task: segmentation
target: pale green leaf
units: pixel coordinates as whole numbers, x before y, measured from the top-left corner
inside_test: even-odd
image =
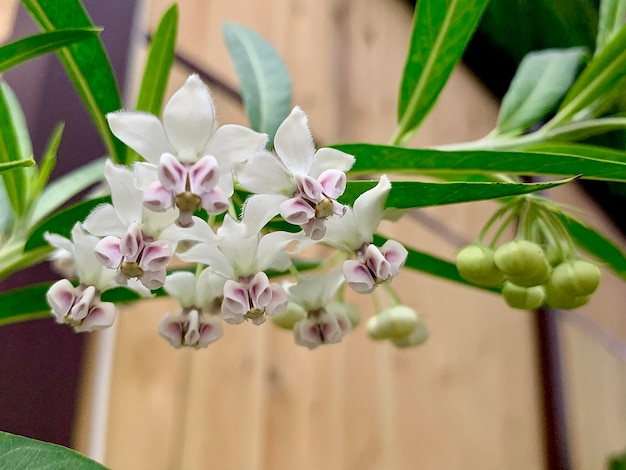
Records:
[[[626,19],[626,0],[600,0],[598,31],[596,39],[596,48],[595,55],[599,54],[624,24]]]

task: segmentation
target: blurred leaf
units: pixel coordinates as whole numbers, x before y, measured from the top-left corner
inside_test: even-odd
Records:
[[[160,115],[171,68],[174,60],[175,46],[177,36],[178,18],[178,5],[173,3],[164,14],[152,38],[137,102],[137,110],[148,112],[155,115]]]
[[[584,146],[570,145],[567,152],[563,154],[556,150],[542,150],[543,154],[537,152],[474,150],[446,151],[427,149],[412,149],[379,145],[378,144],[340,144],[333,147],[356,156],[356,161],[349,173],[356,174],[391,172],[411,173],[415,174],[444,173],[503,173],[527,175],[557,175],[570,176],[583,175],[584,178],[620,181],[626,181],[626,163],[606,160],[599,151],[593,155],[585,156]],[[542,149],[557,148],[541,146]],[[616,152],[607,150],[608,155]]]
[[[410,44],[401,84],[398,105],[398,128],[392,140],[395,144],[404,144],[411,138],[434,104],[475,30],[489,0],[420,0],[416,7]]]
[[[39,170],[34,183],[32,186],[32,192],[30,196],[31,200],[31,206],[36,203],[37,198],[39,198],[44,188],[47,184],[51,173],[56,165],[57,157],[57,153],[63,134],[64,128],[64,124],[58,124],[55,128],[48,142],[39,166]]]
[[[32,250],[42,246],[48,245],[43,236],[47,232],[55,233],[70,239],[71,231],[76,222],[82,222],[96,206],[111,202],[110,196],[101,197],[80,202],[54,214],[44,220],[32,230],[25,244],[24,251]]]
[[[121,141],[117,140],[110,131],[105,118],[106,113],[122,109],[119,93],[111,65],[99,37],[93,37],[59,50],[58,54],[68,74],[87,109],[106,147],[110,157],[118,163],[126,163],[126,148]],[[57,30],[69,28],[93,28],[93,24],[79,0],[22,0],[22,2],[43,30],[50,32]]]
[[[32,158],[32,149],[23,112],[13,92],[6,82],[0,80],[0,163],[8,163],[13,161],[28,160]],[[13,211],[18,216],[23,215],[26,209],[28,197],[28,180],[22,168],[15,171],[7,172],[2,174],[6,192]]]
[[[547,140],[554,141],[578,141],[586,139],[593,136],[619,130],[626,130],[626,117],[605,117],[603,118],[598,118],[582,121],[578,121],[555,128],[548,132],[546,136]]]
[[[595,55],[599,54],[624,24],[626,17],[626,1],[622,0],[600,0],[598,31],[596,39],[596,46]]]
[[[516,183],[494,182],[440,182],[436,183],[407,181],[393,181],[391,189],[384,206],[402,209],[406,209],[460,203],[511,196],[546,190],[572,181],[574,179],[567,179],[548,183]],[[359,195],[375,186],[378,181],[348,181],[344,195],[338,200],[344,204],[352,204]]]
[[[3,432],[0,432],[0,469],[20,469],[24,470],[47,469],[98,470],[107,470],[104,466],[83,456],[75,451],[58,445],[31,439]]]
[[[91,186],[103,180],[104,174],[104,159],[98,159],[80,167],[61,177],[46,187],[36,201],[33,213],[33,220],[37,221],[61,206],[73,197]],[[71,223],[72,228],[75,223]]]
[[[292,91],[290,75],[283,61],[270,43],[251,29],[234,23],[227,22],[223,24],[223,36],[239,79],[244,103],[250,124],[254,130],[268,134],[271,147],[275,133],[278,127],[290,112],[292,97]]]
[[[35,161],[31,158],[27,159],[0,163],[0,174],[7,172],[13,171],[14,169],[24,167],[28,167],[34,165]]]
[[[557,107],[574,81],[576,77],[581,59],[586,52],[585,48],[570,48],[568,49],[551,49],[529,53],[522,61],[508,91],[503,99],[498,118],[497,130],[499,134],[514,133],[521,134],[532,125],[538,122]]]
[[[589,253],[605,264],[623,279],[626,280],[626,257],[622,250],[613,242],[607,238],[603,234],[584,224],[573,217],[565,214],[559,214],[561,220],[564,224],[577,244]]]
[[[81,29],[67,29],[38,34],[24,38],[0,47],[0,73],[23,62],[44,54],[97,35],[100,33],[101,29],[89,28],[83,28]]]

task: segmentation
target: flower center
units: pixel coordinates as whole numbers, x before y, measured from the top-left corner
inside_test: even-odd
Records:
[[[143,270],[137,262],[129,261],[122,261],[120,268],[120,272],[129,278],[139,277],[143,275]]]
[[[256,308],[252,308],[244,315],[246,319],[253,320],[259,319],[260,318],[264,316],[265,310],[263,309]]]
[[[201,197],[189,191],[184,191],[186,192],[178,194],[175,198],[175,204],[181,211],[186,212],[193,212],[201,208]]]
[[[315,205],[315,217],[318,219],[325,219],[329,217],[333,214],[333,203],[330,198],[326,197],[327,198],[323,199]]]

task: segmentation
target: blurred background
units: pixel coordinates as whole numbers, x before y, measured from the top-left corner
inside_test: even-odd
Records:
[[[622,283],[606,271],[600,291],[585,308],[574,312],[525,312],[508,309],[501,298],[407,271],[393,282],[405,303],[419,311],[432,333],[428,343],[414,350],[398,351],[389,344],[371,342],[360,326],[342,344],[310,352],[296,346],[290,333],[267,325],[227,328],[224,338],[204,351],[175,351],[155,333],[162,314],[177,307],[169,300],[150,301],[122,310],[113,339],[79,335],[49,319],[0,328],[0,429],[89,451],[98,347],[108,343],[112,365],[104,463],[114,469],[550,469],[604,469],[607,457],[626,448],[626,291]],[[385,143],[394,131],[398,88],[410,33],[413,5],[403,0],[180,0],[178,63],[170,79],[170,93],[179,87],[190,72],[199,72],[211,87],[221,123],[246,123],[236,95],[237,78],[221,38],[220,23],[228,19],[250,26],[272,42],[293,74],[294,102],[306,111],[318,145],[350,141]],[[593,0],[492,0],[479,31],[413,144],[427,146],[481,138],[495,125],[498,103],[526,51],[550,47],[593,46],[599,5]],[[104,153],[97,136],[55,57],[47,56],[5,73],[25,109],[37,155],[57,121],[66,121],[66,133],[58,156],[62,172]],[[105,27],[102,38],[128,102],[132,104],[147,39],[170,2],[165,0],[84,0],[95,24]],[[472,241],[497,204],[481,203],[424,209],[407,215],[401,224],[384,227],[384,233],[451,260],[458,248]],[[549,196],[582,208],[582,218],[605,230],[624,247],[623,187],[595,184],[590,197],[580,185],[552,191]],[[32,34],[38,29],[15,0],[0,3],[0,40]],[[32,280],[53,279],[55,275],[37,270],[6,280],[3,289]],[[364,319],[374,312],[369,300],[353,296]],[[625,148],[622,134],[605,137],[617,148]]]

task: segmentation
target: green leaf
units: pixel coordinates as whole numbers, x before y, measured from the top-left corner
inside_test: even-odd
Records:
[[[595,55],[599,54],[624,24],[626,17],[626,1],[622,0],[600,0],[600,10],[598,26],[598,31],[596,39],[596,48]]]
[[[176,37],[177,39],[178,15],[179,11],[177,4],[172,4],[163,16],[152,39],[137,101],[137,110],[147,112],[156,115],[160,115],[171,68],[174,60]]]
[[[434,104],[475,30],[489,0],[420,0],[416,7],[410,46],[402,80],[398,105],[398,128],[392,140],[393,144],[404,144],[411,138]]]
[[[58,445],[31,439],[3,432],[0,432],[0,469],[20,469],[24,470],[47,469],[97,470],[107,470],[104,466],[70,449]]]
[[[62,205],[76,195],[91,186],[103,180],[105,159],[98,159],[80,167],[77,169],[61,177],[45,188],[36,202],[33,211],[33,221],[37,221]]]
[[[99,37],[93,37],[59,50],[58,54],[68,74],[87,109],[107,149],[109,156],[115,161],[122,164],[126,162],[126,148],[121,141],[117,140],[110,131],[105,118],[106,114],[122,108],[118,89],[111,65]],[[50,32],[57,30],[69,28],[93,28],[93,24],[79,0],[22,0],[22,2],[43,30]]]
[[[569,120],[579,112],[602,101],[626,75],[626,27],[622,27],[619,31],[600,53],[594,57],[578,78],[570,89],[562,103],[555,117],[545,125],[544,129],[551,129]]]
[[[89,28],[76,29],[67,29],[38,34],[24,38],[0,47],[0,73],[23,62],[44,54],[100,34],[101,29]]]
[[[0,79],[0,163],[7,163],[16,161],[29,160],[32,156],[32,150],[25,120],[22,109],[13,92],[6,82]],[[28,197],[28,181],[25,173],[21,168],[14,171],[7,172],[2,175],[7,195],[14,213],[18,216],[25,214]]]
[[[416,174],[443,173],[503,173],[527,175],[554,175],[573,176],[580,175],[588,179],[626,181],[626,163],[605,160],[599,153],[594,156],[584,156],[584,146],[570,145],[567,153],[561,154],[557,151],[546,150],[541,153],[528,151],[505,151],[473,150],[445,151],[430,149],[412,149],[379,145],[378,144],[340,144],[333,147],[356,156],[356,161],[350,172],[356,174],[391,172]],[[576,148],[582,148],[579,153]]]
[[[599,232],[579,221],[573,217],[565,214],[559,214],[561,220],[568,230],[573,239],[579,246],[605,264],[623,279],[626,280],[626,257],[623,251],[613,242]]]
[[[278,127],[290,112],[292,96],[292,91],[290,75],[283,61],[270,43],[251,29],[234,23],[227,22],[222,25],[223,36],[232,60],[240,82],[244,103],[250,124],[255,131],[268,133],[270,145],[272,145],[275,133]]]
[[[549,189],[572,181],[573,178],[547,183],[518,183],[496,182],[437,182],[393,181],[391,189],[384,206],[402,209],[407,209],[467,202],[505,197],[530,193]],[[348,181],[344,195],[338,200],[344,204],[352,204],[359,195],[375,186],[378,181]]]
[[[536,144],[526,147],[529,152],[537,152],[549,154],[579,157],[601,161],[612,162],[617,162],[622,164],[626,164],[626,152],[612,149],[604,147],[582,144],[561,143],[555,142]],[[610,180],[611,178],[607,176],[599,179],[603,179]],[[552,156],[547,158],[553,158]]]
[[[45,187],[48,182],[51,173],[56,165],[57,157],[57,153],[63,134],[64,128],[64,124],[58,124],[55,128],[48,142],[39,167],[39,172],[33,185],[32,184],[31,203],[31,207],[40,196]]]
[[[44,220],[32,230],[25,244],[24,251],[32,250],[48,244],[43,237],[46,232],[55,233],[70,239],[71,231],[76,222],[82,222],[96,206],[111,202],[110,196],[101,197],[80,202],[54,214]]]
[[[570,48],[568,49],[550,49],[530,53],[523,59],[503,100],[498,119],[497,130],[499,134],[514,133],[520,134],[527,130],[530,126],[538,122],[557,107],[574,81],[576,77],[581,59],[586,52],[585,48]]]
[[[435,256],[415,249],[405,245],[408,252],[408,256],[405,265],[406,268],[422,272],[437,277],[478,289],[497,293],[500,289],[476,286],[466,281],[460,276],[456,267],[455,263],[445,260]],[[374,235],[374,242],[378,247],[386,242],[388,238],[378,235]]]
[[[0,174],[12,171],[17,168],[33,166],[36,162],[31,158],[26,159],[0,163]]]
[[[552,141],[580,141],[596,135],[618,130],[626,130],[626,117],[607,117],[603,118],[599,118],[582,121],[578,121],[555,128],[550,131],[546,134],[546,139]]]

